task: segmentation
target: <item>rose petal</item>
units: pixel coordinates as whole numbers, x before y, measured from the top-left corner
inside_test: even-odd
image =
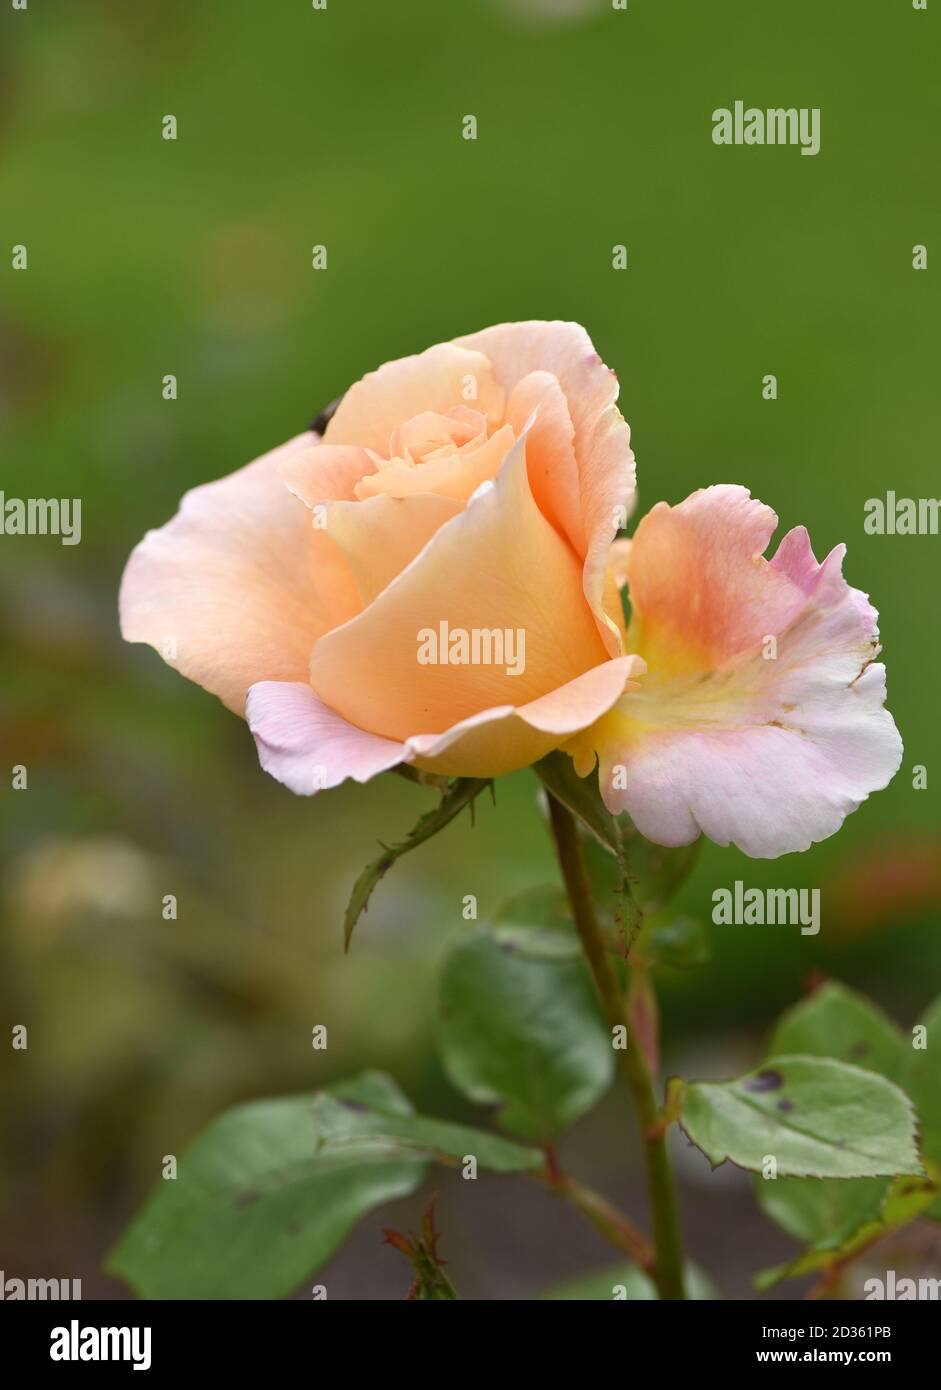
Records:
[[[318,636],[357,613],[359,602],[353,577],[338,547],[312,529],[310,514],[287,489],[277,469],[296,451],[306,451],[317,436],[306,433],[225,478],[190,490],[183,498],[177,515],[161,529],[149,532],[131,555],[123,576],[120,598],[121,633],[127,641],[149,643],[175,668],[221,698],[235,712],[242,714],[247,690],[255,681],[306,679],[310,651]]]
[[[324,438],[327,445],[359,445],[387,456],[392,433],[404,422],[421,413],[429,411],[445,414],[454,407],[464,404],[484,413],[493,424],[499,424],[505,399],[485,354],[447,343],[435,346],[422,353],[387,363],[349,388],[327,426]]]
[[[495,776],[528,764],[557,747],[563,738],[597,720],[622,694],[631,675],[643,668],[637,657],[625,657],[602,663],[554,692],[519,708],[506,707],[484,711],[440,734],[420,735],[403,742],[385,739],[358,729],[326,705],[307,684],[292,682],[260,682],[249,691],[246,713],[263,768],[297,794],[307,795],[335,786],[347,778],[362,782],[400,763],[415,761],[421,768],[446,775]]]
[[[356,728],[324,704],[306,683],[265,681],[253,685],[247,696],[246,717],[257,746],[262,768],[297,794],[307,795],[336,786],[348,778],[364,783],[377,774],[410,759],[409,751],[400,743],[382,739]]]
[[[425,411],[399,425],[393,432],[389,440],[390,457],[404,457],[408,454],[415,458],[428,447],[432,439],[442,448],[449,446],[451,452],[478,437],[481,442],[486,438],[486,418],[478,414],[476,419],[468,419],[459,406],[446,415],[431,411]]]
[[[802,590],[761,557],[778,522],[775,513],[738,485],[721,485],[697,491],[675,508],[660,501],[639,523],[626,559],[632,615],[631,642],[644,651],[652,670],[708,670],[760,642],[763,636],[781,631],[805,602]]]
[[[847,585],[840,571],[841,547],[818,566],[802,528],[787,535],[771,563],[761,557],[776,517],[739,487],[715,487],[696,494],[676,508],[656,507],[639,525],[627,561],[633,612],[627,641],[648,661],[649,672],[639,692],[627,694],[580,744],[578,764],[584,771],[587,741],[599,751],[601,793],[612,812],[627,811],[643,835],[666,846],[690,843],[701,831],[721,846],[733,843],[755,858],[801,850],[833,833],[870,792],[885,786],[899,767],[903,746],[885,706],[884,668],[871,660],[879,652],[875,613],[864,596]]]
[[[570,540],[577,554],[584,558],[586,547],[578,466],[574,446],[574,430],[567,402],[558,379],[549,371],[536,371],[530,373],[514,386],[507,403],[507,419],[517,435],[521,435],[532,420],[527,437],[527,461],[530,484],[537,504],[559,532]]]
[[[412,466],[394,463],[384,466],[358,483],[355,489],[357,498],[365,499],[385,494],[400,498],[422,493],[433,494],[459,501],[467,501],[482,483],[495,477],[504,458],[514,442],[514,431],[507,424],[498,430],[477,449],[452,453],[447,457]]]
[[[370,458],[366,450],[352,446],[337,446],[315,443],[308,447],[290,451],[278,466],[288,488],[309,507],[313,508],[332,500],[354,501],[356,496],[355,487],[364,478],[375,472],[376,465]]]
[[[579,478],[584,545],[584,591],[610,654],[616,655],[623,649],[617,624],[605,609],[605,574],[609,545],[633,508],[635,466],[630,444],[630,429],[615,405],[618,394],[617,378],[602,362],[585,330],[579,324],[537,321],[496,326],[455,340],[458,345],[487,354],[498,382],[508,394],[532,372],[547,371],[558,379],[571,416]],[[552,508],[560,516],[570,504],[562,494]],[[570,488],[567,479],[560,474],[560,490]]]
[[[559,746],[564,739],[592,724],[616,703],[626,687],[635,688],[630,676],[643,674],[643,662],[634,655],[607,660],[557,689],[522,706],[491,709],[465,719],[443,733],[413,736],[405,742],[420,769],[448,776],[498,776],[529,765]]]
[[[620,538],[613,542],[610,548],[607,569],[611,580],[619,592],[627,586],[627,560],[632,542],[627,538]]]
[[[321,638],[312,652],[310,682],[324,701],[358,726],[389,738],[405,739],[417,730],[443,732],[457,722],[491,707],[522,704],[548,693],[607,658],[583,596],[577,558],[535,505],[526,475],[525,440],[518,441],[509,453],[495,483],[487,484],[460,514],[441,528],[418,557],[356,618]],[[525,670],[514,676],[498,665],[421,665],[418,660],[420,634],[445,622],[451,631],[509,630],[514,641],[521,632],[525,643]]]
[[[363,501],[327,503],[324,510],[326,531],[343,552],[356,581],[363,609],[372,602],[420,552],[442,525],[459,513],[462,504],[446,497],[429,494],[419,494],[399,498],[384,493]]]

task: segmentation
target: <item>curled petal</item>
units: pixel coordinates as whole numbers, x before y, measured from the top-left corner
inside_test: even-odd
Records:
[[[618,386],[616,375],[604,365],[584,328],[574,323],[536,321],[497,326],[456,340],[457,345],[480,351],[489,358],[499,385],[509,394],[532,373],[550,373],[558,380],[571,416],[578,473],[582,535],[578,554],[583,560],[583,589],[610,655],[623,651],[620,631],[605,602],[605,575],[610,544],[634,507],[635,465],[630,445],[630,429],[617,408]],[[560,471],[557,476],[560,495],[547,514],[562,515],[568,506],[564,492],[571,489],[567,473]]]
[[[589,745],[598,753],[602,794],[611,811],[627,811],[643,835],[666,846],[689,843],[702,832],[721,845],[733,843],[754,857],[772,857],[806,848],[833,833],[870,792],[886,786],[901,762],[902,744],[885,704],[884,668],[872,660],[879,651],[875,612],[864,595],[848,586],[841,575],[842,546],[818,565],[803,527],[787,534],[771,562],[762,556],[777,518],[738,487],[715,487],[697,493],[676,508],[659,505],[639,525],[626,561],[633,613],[627,642],[647,660],[649,671],[640,690],[627,695],[572,752],[583,770]]]
[[[409,759],[409,752],[402,743],[381,738],[356,728],[322,702],[306,682],[263,681],[251,687],[246,704],[246,718],[255,740],[262,768],[298,795],[307,795],[336,786],[348,778],[362,782]]]
[[[495,708],[467,718],[441,734],[413,736],[406,741],[417,766],[426,771],[452,776],[498,776],[531,764],[558,747],[564,739],[593,723],[603,713],[611,708],[625,690],[637,686],[630,678],[643,672],[643,662],[634,655],[607,660],[546,695],[522,705]]]
[[[602,663],[550,694],[516,708],[507,706],[489,709],[458,723],[442,734],[418,735],[402,741],[383,738],[357,728],[329,707],[305,683],[265,681],[251,687],[245,713],[256,742],[262,767],[293,791],[306,796],[337,785],[348,777],[361,782],[398,764],[413,762],[424,770],[451,776],[497,776],[536,761],[573,733],[596,721],[619,697],[643,667],[637,657],[623,657]]]
[[[546,371],[533,371],[517,383],[510,394],[507,405],[507,420],[519,436],[529,427],[527,437],[527,461],[529,478],[534,497],[542,512],[571,543],[577,554],[584,558],[586,549],[578,466],[575,453],[574,430],[568,405],[557,377]]]
[[[631,543],[629,539],[622,538],[614,541],[610,549],[608,563],[608,575],[619,592],[627,586],[627,560]]]

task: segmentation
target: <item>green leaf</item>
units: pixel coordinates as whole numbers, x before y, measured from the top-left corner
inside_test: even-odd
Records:
[[[765,1214],[796,1240],[816,1249],[839,1250],[863,1225],[879,1220],[891,1181],[886,1178],[837,1179],[779,1178],[768,1181],[757,1175],[754,1181],[757,1200]]]
[[[513,923],[539,927],[549,927],[570,932],[574,935],[571,909],[564,891],[557,883],[524,890],[504,901],[491,919],[495,923]]]
[[[925,1030],[925,1048],[907,1047],[904,1074],[906,1086],[918,1110],[924,1156],[941,1166],[941,997],[939,997],[921,1018],[920,1024]],[[926,1212],[935,1220],[941,1220],[941,1197]]]
[[[256,1102],[233,1109],[215,1120],[182,1156],[176,1179],[163,1181],[128,1227],[108,1260],[108,1268],[145,1298],[218,1299],[268,1299],[288,1295],[329,1258],[361,1217],[386,1201],[413,1193],[423,1180],[429,1158],[453,1164],[472,1154],[480,1167],[506,1172],[534,1170],[543,1163],[539,1152],[472,1128],[418,1117],[390,1078],[378,1073],[368,1073],[310,1095]]]
[[[938,1196],[937,1175],[928,1177],[900,1176],[886,1183],[869,1180],[817,1183],[805,1179],[770,1181],[764,1184],[769,1188],[786,1185],[802,1190],[807,1230],[813,1230],[821,1224],[821,1213],[812,1194],[823,1188],[835,1189],[841,1187],[857,1194],[855,1224],[848,1219],[848,1208],[837,1203],[833,1209],[834,1220],[842,1223],[786,1265],[756,1275],[755,1284],[761,1290],[766,1290],[784,1279],[797,1278],[848,1260],[875,1241],[908,1224],[928,1209]],[[796,1208],[795,1200],[786,1199],[782,1213],[792,1222]]]
[[[255,1102],[232,1109],[213,1121],[180,1158],[177,1178],[162,1181],[118,1241],[106,1267],[147,1299],[272,1299],[289,1294],[332,1255],[361,1216],[381,1204],[415,1192],[425,1174],[426,1158],[397,1149],[390,1155],[368,1144],[357,1151],[345,1145],[341,1156],[319,1130],[315,1104],[323,1093]],[[331,1098],[345,1109],[351,1131],[363,1108],[380,1107],[391,1115],[408,1116],[411,1106],[392,1081],[381,1074],[368,1073],[331,1089]]]
[[[681,847],[667,847],[655,844],[641,836],[631,824],[625,824],[626,817],[621,817],[622,844],[635,896],[643,912],[649,914],[659,911],[671,900],[693,870],[700,851],[701,839]]]
[[[711,939],[705,924],[693,918],[682,916],[665,922],[654,924],[644,937],[641,948],[642,954],[654,964],[685,968],[703,965],[711,959]]]
[[[503,1173],[534,1171],[543,1166],[544,1158],[540,1150],[524,1146],[477,1128],[420,1116],[367,1108],[351,1115],[348,1102],[323,1091],[314,1100],[314,1113],[318,1132],[339,1158],[347,1151],[360,1155],[372,1148],[377,1155],[428,1158],[447,1165],[459,1164],[468,1156],[474,1156],[479,1167]]]
[[[828,983],[783,1015],[774,1030],[768,1053],[769,1057],[796,1054],[835,1058],[901,1083],[908,1059],[906,1043],[899,1028],[863,996],[838,983]]]
[[[889,1080],[900,1081],[907,1058],[901,1031],[867,999],[840,983],[828,983],[784,1014],[773,1032],[768,1056],[792,1054],[833,1057],[885,1076]],[[815,1251],[846,1249],[859,1229],[880,1221],[891,1183],[887,1178],[806,1180],[785,1178],[774,1181],[756,1180],[757,1199],[763,1211],[783,1229]]]
[[[896,1085],[877,1075],[832,1059],[794,1056],[774,1058],[771,1064],[730,1082],[687,1084],[681,1099],[681,1125],[714,1166],[728,1160],[751,1171],[760,1172],[767,1157],[775,1158],[778,1177],[799,1176],[851,1178],[923,1173],[915,1142],[915,1116],[910,1100]]]
[[[581,957],[581,946],[573,926],[570,907],[563,891],[554,885],[524,892],[515,896],[502,905],[489,924],[495,940],[502,946],[533,958],[554,959]]]
[[[858,1249],[926,1211],[937,1198],[937,1187],[931,1179],[906,1177],[893,1180],[885,1178],[807,1180],[803,1179],[755,1180],[758,1203],[772,1220],[809,1248],[787,1265],[759,1276],[759,1287],[767,1287],[783,1278],[796,1277],[850,1256]],[[911,1051],[900,1029],[868,1000],[840,983],[829,983],[782,1016],[771,1040],[770,1055],[796,1053],[836,1057],[897,1082],[907,1082]],[[906,1088],[914,1100],[916,1086]]]
[[[355,881],[344,917],[344,943],[347,950],[358,919],[367,908],[372,892],[385,874],[399,858],[430,839],[449,824],[466,807],[470,806],[483,789],[491,784],[489,779],[458,778],[452,783],[435,809],[422,815],[405,840],[384,848],[384,854],[366,866]]]
[[[443,1065],[453,1085],[474,1102],[497,1107],[500,1127],[523,1137],[546,1141],[592,1107],[610,1085],[614,1070],[614,1054],[589,974],[581,958],[561,955],[555,950],[556,928],[527,928],[533,947],[521,951],[513,941],[501,940],[495,929],[479,928],[455,944],[446,959],[440,987],[438,1043]]]
[[[618,927],[626,911],[628,946],[637,940],[639,953],[652,962],[665,964],[676,941],[668,944],[668,934],[663,925],[649,919],[662,910],[691,871],[698,852],[698,843],[678,849],[669,849],[649,843],[629,827],[622,824],[623,846],[616,856],[593,837],[585,834],[583,852],[595,902],[605,925]],[[684,953],[681,962],[674,951],[670,963],[703,963],[709,956],[709,940],[704,925],[678,918],[696,933],[695,949]]]
[[[657,1301],[658,1295],[652,1280],[633,1264],[616,1264],[559,1285],[540,1295],[540,1300],[564,1301]],[[695,1301],[710,1301],[717,1297],[714,1287],[704,1273],[695,1265],[687,1264],[685,1274],[685,1285],[688,1297]]]

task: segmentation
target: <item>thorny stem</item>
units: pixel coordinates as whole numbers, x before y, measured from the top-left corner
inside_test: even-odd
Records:
[[[586,872],[577,826],[572,813],[550,793],[548,797],[550,823],[562,874],[575,924],[609,1027],[623,1029],[626,1045],[616,1053],[631,1091],[643,1138],[648,1193],[651,1208],[655,1253],[653,1276],[661,1299],[685,1299],[682,1249],[676,1198],[666,1145],[666,1135],[647,1064],[627,1019],[617,975],[606,950]]]

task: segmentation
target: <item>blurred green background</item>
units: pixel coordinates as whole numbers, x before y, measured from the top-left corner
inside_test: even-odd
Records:
[[[715,927],[712,965],[663,980],[667,1070],[718,1076],[755,1061],[770,1020],[822,972],[865,988],[907,1025],[941,986],[938,748],[938,537],[866,536],[863,503],[889,488],[912,498],[939,494],[938,272],[912,270],[912,245],[938,252],[938,15],[901,0],[632,0],[622,13],[603,0],[336,0],[320,12],[303,0],[30,0],[27,12],[0,9],[0,485],[9,496],[81,496],[83,541],[70,549],[53,537],[0,537],[2,767],[28,766],[29,790],[4,789],[0,1019],[29,1026],[28,1052],[0,1048],[0,1265],[8,1274],[83,1277],[86,1298],[121,1292],[99,1269],[100,1258],[161,1168],[213,1114],[240,1098],[306,1088],[364,1065],[388,1068],[426,1111],[468,1117],[442,1077],[431,1047],[436,973],[445,943],[462,930],[461,897],[476,892],[483,915],[507,894],[555,875],[531,773],[502,781],[497,798],[397,867],[380,888],[346,959],[339,929],[348,886],[379,838],[400,838],[429,797],[395,778],[302,801],[261,773],[245,725],[143,648],[120,644],[115,599],[124,559],[145,530],[168,519],[184,489],[226,473],[294,433],[366,369],[485,324],[533,317],[578,319],[617,373],[638,459],[641,510],[716,481],[743,482],[779,512],[783,527],[806,522],[818,555],[846,540],[848,578],[880,608],[891,705],[907,745],[903,770],[828,843],[772,864],[706,846],[679,906],[707,918],[716,886],[820,886],[824,930]],[[609,1259],[607,1249],[551,1198],[514,1181],[437,1175],[442,1248],[457,1288],[468,1297],[522,1298]],[[754,1209],[742,1174],[716,1172],[680,1141],[677,1151],[688,1243],[727,1295],[750,1297],[749,1273],[795,1248]],[[644,1221],[644,1202],[622,1101],[614,1096],[562,1143],[571,1166]],[[380,1237],[381,1224],[418,1225],[420,1199],[371,1217],[321,1276],[332,1297],[404,1297],[409,1271]],[[714,147],[711,112],[740,98],[748,104],[821,107],[822,149]],[[28,245],[29,271],[10,269],[12,245]],[[311,1051],[313,1024],[328,1025],[329,1051]],[[311,270],[313,244],[327,244],[328,270]],[[178,895],[178,921],[161,920],[165,893]],[[179,377],[179,400],[161,399],[164,374]],[[178,117],[178,141],[161,139],[163,115]],[[764,374],[777,374],[779,399],[762,400]],[[461,139],[464,115],[478,117],[478,140]],[[914,765],[928,766],[928,789],[912,789]],[[628,269],[612,269],[614,245],[627,245]]]

